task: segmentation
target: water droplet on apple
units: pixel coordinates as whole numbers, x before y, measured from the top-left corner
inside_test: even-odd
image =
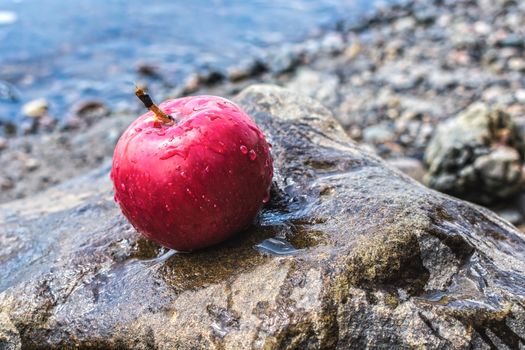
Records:
[[[225,145],[223,142],[219,141],[217,144],[211,144],[209,148],[216,153],[223,154],[224,154],[225,150]]]
[[[182,150],[177,148],[170,148],[166,150],[160,157],[161,160],[165,160],[170,158],[176,155],[180,156],[184,159],[186,159],[188,154],[186,150]]]
[[[171,211],[171,209],[169,205],[167,203],[165,206],[166,211],[169,212]]]
[[[126,191],[126,187],[124,183],[120,183],[122,184],[120,186],[123,191]]]
[[[253,161],[257,158],[257,154],[256,153],[253,149],[249,151],[249,159]]]
[[[241,153],[246,154],[248,153],[248,150],[246,146],[245,145],[241,145],[240,148]]]
[[[263,198],[262,201],[264,204],[268,203],[268,202],[270,198],[270,196],[268,192]]]
[[[138,133],[142,131],[142,128],[138,127],[137,128],[136,126],[135,131]]]
[[[161,130],[157,132],[157,135],[160,136],[164,136],[166,134],[165,130]]]
[[[185,177],[185,172],[183,171],[181,171],[180,174],[182,177]]]

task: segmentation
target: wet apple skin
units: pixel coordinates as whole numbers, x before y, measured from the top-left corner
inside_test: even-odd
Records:
[[[111,175],[114,184],[115,198],[123,213],[138,231],[150,239],[166,247],[182,251],[190,251],[217,244],[246,228],[251,224],[264,203],[268,201],[273,172],[273,168],[269,145],[261,131],[252,119],[239,107],[226,99],[214,96],[192,96],[163,102],[159,107],[174,118],[175,124],[168,125],[158,121],[150,111],[134,121],[119,139],[114,152]]]

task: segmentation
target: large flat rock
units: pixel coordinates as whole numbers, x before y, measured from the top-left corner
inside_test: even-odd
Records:
[[[484,209],[430,190],[391,168],[353,143],[327,110],[316,102],[277,87],[260,85],[248,88],[237,97],[238,102],[254,117],[272,142],[276,169],[271,201],[252,228],[223,244],[191,255],[168,251],[144,240],[124,219],[113,200],[107,167],[31,197],[0,206],[0,348],[200,349],[437,348],[514,348],[525,347],[525,237],[508,223]]]

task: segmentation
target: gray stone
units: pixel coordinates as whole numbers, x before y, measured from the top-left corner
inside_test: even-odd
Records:
[[[525,152],[525,147],[518,129],[508,114],[499,109],[491,109],[487,105],[476,103],[455,118],[451,119],[440,125],[436,133],[426,149],[425,159],[429,169],[425,179],[426,184],[440,191],[485,204],[504,199],[516,194],[522,185],[522,169]]]
[[[388,142],[393,141],[396,137],[393,126],[386,123],[379,124],[370,126],[363,130],[363,138],[365,142],[372,144],[376,144]]]
[[[352,142],[328,111],[318,103],[274,86],[253,86],[236,98],[245,110],[255,118],[273,145],[275,175],[271,200],[253,227],[219,246],[191,254],[177,254],[145,241],[126,221],[113,201],[107,167],[28,198],[0,206],[0,334],[10,331],[7,344],[21,344],[23,348],[140,349],[301,349],[404,348],[468,349],[504,345],[517,349],[525,337],[525,238],[516,229],[487,210],[431,191],[390,167]]]

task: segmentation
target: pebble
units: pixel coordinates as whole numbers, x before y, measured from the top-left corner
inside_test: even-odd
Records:
[[[354,59],[359,55],[363,48],[362,44],[358,41],[354,41],[351,45],[346,48],[344,52],[344,56],[349,60],[353,60]]]
[[[373,125],[366,128],[363,132],[363,138],[366,143],[376,144],[388,142],[394,140],[396,136],[393,129],[389,125],[383,124],[379,124],[377,125]]]
[[[8,145],[8,142],[6,138],[0,137],[0,151],[6,149]]]
[[[517,57],[512,57],[514,58],[509,59],[508,64],[510,70],[521,72],[525,72],[525,60],[522,59]]]
[[[24,162],[24,166],[27,171],[33,171],[37,169],[40,165],[40,163],[37,159],[33,158],[27,158]]]
[[[33,118],[40,118],[47,114],[49,108],[49,104],[47,100],[43,98],[33,100],[27,103],[22,106],[22,114],[28,117]]]
[[[396,31],[401,32],[411,30],[416,24],[416,20],[412,17],[408,16],[399,19],[394,22],[393,27]]]
[[[4,190],[6,190],[11,189],[15,187],[15,185],[14,181],[9,178],[0,176],[0,188]]]
[[[83,101],[73,106],[70,113],[65,122],[65,129],[76,129],[81,127],[85,127],[91,125],[102,118],[106,117],[110,115],[110,109],[104,102],[96,100],[86,100],[88,101]]]
[[[159,68],[158,66],[152,64],[146,63],[139,63],[136,69],[137,73],[143,76],[153,78],[158,78],[160,77]]]
[[[518,102],[525,104],[525,89],[520,89],[515,92],[515,97]]]

